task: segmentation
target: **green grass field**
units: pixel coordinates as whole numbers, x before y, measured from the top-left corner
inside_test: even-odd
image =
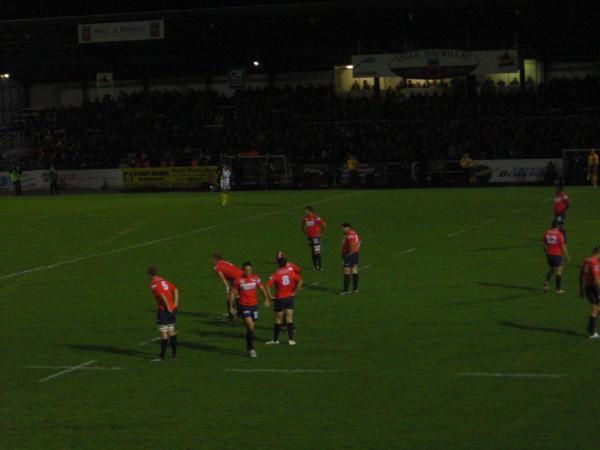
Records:
[[[588,188],[568,189],[573,202],[567,227],[572,261],[565,270],[565,295],[541,292],[546,267],[539,240],[552,219],[551,188],[489,188],[485,189],[233,193],[230,206],[221,208],[217,194],[127,194],[0,198],[3,215],[1,230],[0,292],[3,300],[0,415],[0,448],[23,449],[483,449],[599,449],[597,384],[600,371],[600,343],[586,339],[587,302],[577,297],[578,263],[600,239],[600,193]],[[298,224],[308,203],[330,224],[323,237],[324,273],[305,271],[306,286],[296,301],[297,347],[263,345],[271,336],[272,312],[262,307],[256,335],[258,359],[246,359],[243,324],[222,322],[223,292],[210,263],[210,254],[217,250],[236,264],[250,258],[263,280],[274,270],[273,254],[285,249],[290,260],[308,269],[310,257]],[[144,269],[152,263],[182,291],[178,326],[180,343],[178,359],[154,365],[150,360],[157,352],[154,309]],[[344,297],[335,295],[341,284],[339,223],[348,220],[362,237],[360,294]],[[80,369],[48,377],[85,363]]]

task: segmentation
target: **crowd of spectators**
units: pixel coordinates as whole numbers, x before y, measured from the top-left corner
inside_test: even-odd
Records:
[[[453,84],[441,93],[408,95],[396,89],[364,95],[360,92],[338,95],[331,88],[306,86],[240,90],[228,97],[213,91],[151,91],[122,94],[115,98],[89,102],[78,108],[43,109],[32,116],[25,127],[33,148],[22,164],[28,168],[47,167],[52,163],[61,168],[102,168],[123,165],[146,166],[218,163],[223,154],[233,155],[252,150],[264,154],[285,154],[294,162],[341,162],[351,153],[361,161],[403,161],[429,159],[457,159],[466,151],[477,159],[558,157],[563,148],[596,147],[600,141],[600,78],[589,77],[581,80],[557,79],[533,88],[500,90],[489,84],[470,94],[460,85]]]

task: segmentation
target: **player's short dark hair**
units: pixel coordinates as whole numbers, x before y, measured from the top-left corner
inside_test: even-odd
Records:
[[[221,260],[222,258],[222,256],[218,253],[213,253],[212,256],[214,259]]]
[[[553,220],[551,224],[551,227],[554,228],[558,228],[561,222],[558,220]]]
[[[309,205],[304,208],[310,211],[313,212],[314,212],[314,208],[311,206]]]
[[[343,222],[341,226],[345,228],[351,228],[351,224],[348,222]]]
[[[249,261],[247,261],[243,263],[242,266],[242,267],[246,267],[248,266],[252,267],[252,263]]]
[[[150,275],[154,276],[158,275],[158,271],[156,267],[154,266],[149,266],[147,270],[147,274]]]
[[[284,257],[282,257],[277,259],[277,263],[279,267],[285,267],[285,266],[287,263],[287,259]]]

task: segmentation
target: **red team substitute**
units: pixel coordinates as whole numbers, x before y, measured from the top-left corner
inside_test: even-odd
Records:
[[[301,227],[307,238],[307,242],[311,250],[311,254],[313,265],[313,270],[323,270],[321,255],[321,230],[326,227],[326,222],[316,214],[312,206],[306,206],[305,211],[305,215],[302,220]]]
[[[257,356],[254,346],[254,337],[255,321],[258,320],[258,305],[256,291],[260,290],[265,302],[266,307],[270,305],[269,296],[259,277],[252,273],[252,264],[246,261],[243,265],[243,274],[232,283],[230,294],[230,301],[233,302],[233,299],[239,297],[237,315],[242,318],[246,326],[247,332],[246,331],[247,355],[252,358],[256,358]]]
[[[150,279],[150,289],[155,299],[157,307],[157,316],[156,321],[158,328],[160,337],[161,351],[160,356],[153,360],[155,362],[160,362],[165,359],[167,347],[170,341],[172,352],[172,356],[176,357],[177,339],[175,328],[176,318],[176,312],[179,301],[179,294],[178,290],[172,283],[158,275],[157,267],[150,266],[147,270],[147,274]]]
[[[216,253],[212,255],[213,267],[215,272],[222,282],[225,288],[226,301],[227,307],[227,313],[229,320],[233,320],[234,316],[234,312],[233,303],[235,299],[231,299],[229,294],[231,285],[235,280],[243,275],[243,271],[230,262],[224,260],[220,254]]]
[[[549,268],[544,285],[544,292],[548,291],[549,287],[549,283],[553,275],[555,275],[556,293],[562,294],[564,292],[561,288],[563,257],[564,256],[568,262],[569,256],[564,237],[559,228],[560,224],[556,219],[552,223],[552,228],[546,231],[543,236],[542,241]]]
[[[579,294],[582,299],[585,296],[590,304],[590,312],[587,330],[591,339],[600,339],[600,335],[596,331],[597,316],[600,311],[600,246],[593,248],[593,254],[582,262],[580,269],[580,274],[579,278],[580,286],[580,292]]]
[[[296,345],[295,338],[295,330],[293,320],[294,305],[296,292],[302,285],[302,281],[295,270],[289,267],[290,263],[283,257],[278,259],[278,269],[269,278],[267,285],[268,288],[275,287],[275,294],[273,304],[273,308],[275,315],[275,322],[274,326],[273,339],[267,342],[268,345],[279,344],[279,336],[281,331],[284,315],[285,316],[289,345]],[[269,297],[271,295],[269,290]]]

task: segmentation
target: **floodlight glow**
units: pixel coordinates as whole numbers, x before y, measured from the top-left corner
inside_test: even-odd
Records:
[[[353,69],[353,65],[348,65],[347,64],[346,69],[352,70]]]
[[[256,60],[254,62],[253,60],[253,64],[256,68],[257,67],[260,65],[260,62]]]
[[[1,75],[0,76],[1,78],[6,79],[10,78],[10,74],[9,73],[5,73]]]

